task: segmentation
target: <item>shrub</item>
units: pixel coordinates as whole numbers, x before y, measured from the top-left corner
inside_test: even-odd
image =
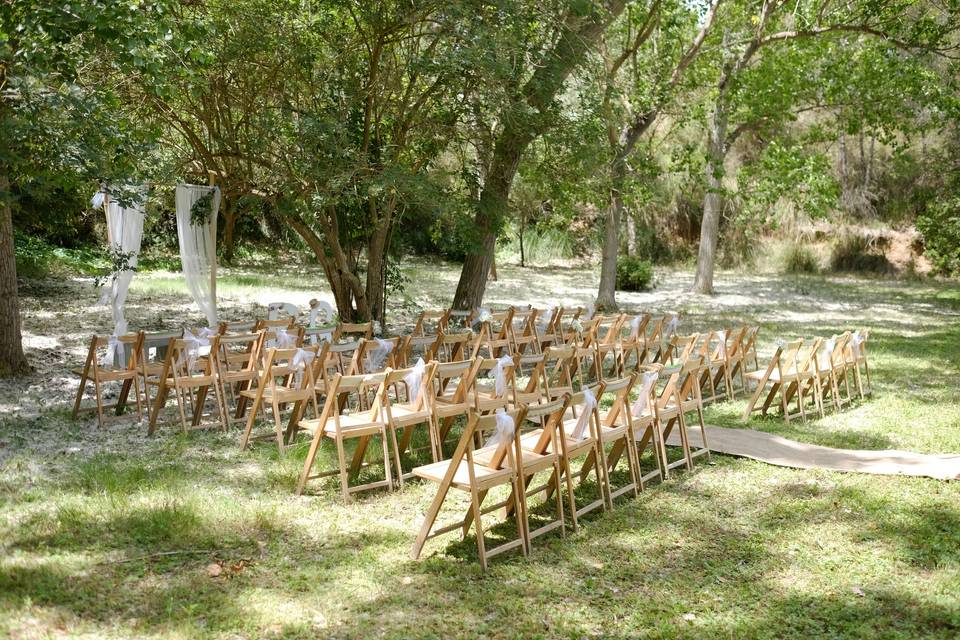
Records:
[[[797,243],[792,243],[786,247],[782,255],[782,267],[784,272],[790,274],[815,274],[819,272],[819,261],[815,252],[809,247],[805,245]]]
[[[639,258],[627,256],[622,256],[618,259],[617,266],[616,289],[626,291],[643,291],[651,289],[653,284],[653,266],[651,262]]]
[[[960,273],[960,197],[955,197],[940,204],[931,207],[924,213],[917,218],[916,225],[923,238],[924,244],[924,253],[930,260],[935,271],[944,275],[954,275]]]
[[[882,252],[875,248],[867,237],[859,234],[847,232],[839,236],[832,247],[830,262],[831,271],[840,272],[893,273],[894,267]]]

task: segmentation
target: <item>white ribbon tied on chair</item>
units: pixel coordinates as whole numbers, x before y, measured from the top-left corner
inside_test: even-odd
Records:
[[[276,346],[280,349],[288,349],[293,348],[296,344],[297,339],[296,336],[289,333],[286,328],[281,327],[276,330]]]
[[[640,327],[643,317],[642,315],[636,315],[631,321],[630,326],[631,330],[630,337],[632,339],[636,339],[639,335]]]
[[[394,343],[390,341],[379,338],[374,338],[376,346],[367,353],[365,360],[365,369],[370,373],[381,371],[384,367],[387,358],[394,348]]]
[[[205,347],[209,348],[211,342],[206,337],[202,337],[188,330],[184,330],[183,339],[187,342],[185,353],[181,353],[179,365],[183,365],[185,359],[187,363],[189,371],[192,371],[196,363],[197,358],[201,355],[201,351]]]
[[[537,322],[537,325],[540,333],[545,333],[549,327],[551,321],[555,312],[556,306],[550,306],[545,312],[544,314],[540,316]]]
[[[592,319],[595,313],[595,307],[593,303],[589,303],[586,308],[586,314],[585,319],[588,320]]]
[[[425,370],[426,365],[422,357],[419,358],[412,371],[403,377],[408,390],[408,397],[410,402],[414,402],[419,395]]]
[[[492,320],[492,314],[489,308],[478,307],[475,311],[476,318],[474,320],[471,324],[471,327],[474,327],[478,325],[481,325]]]
[[[119,359],[124,362],[124,348],[123,344],[119,339],[117,335],[110,335],[108,338],[108,346],[106,354],[101,364],[102,367],[113,367],[117,359],[117,355],[119,352]]]
[[[516,426],[514,418],[505,412],[503,408],[498,408],[495,413],[496,426],[494,434],[490,437],[484,445],[484,447],[498,447],[506,445],[514,438]]]
[[[497,359],[496,363],[487,376],[494,379],[495,385],[495,393],[497,397],[502,397],[506,392],[506,382],[505,367],[513,366],[513,358],[507,355],[505,355]]]
[[[638,398],[633,404],[631,408],[631,414],[635,417],[642,417],[647,410],[652,389],[659,378],[658,372],[646,372],[643,375]]]
[[[584,401],[581,407],[581,413],[575,426],[571,438],[577,441],[583,440],[586,436],[586,431],[590,417],[593,413],[597,405],[597,400],[594,394],[588,387],[583,388]]]
[[[860,346],[864,339],[862,335],[858,332],[856,332],[851,336],[850,343],[851,353],[855,359],[859,359],[861,355],[861,351]]]
[[[316,356],[315,352],[301,348],[297,348],[290,362],[291,367],[296,371],[295,378],[295,387],[300,388],[302,381],[304,371],[306,367],[311,365]]]
[[[836,340],[832,337],[823,346],[817,356],[818,365],[821,370],[829,368],[832,366],[832,355],[836,347]]]
[[[720,349],[720,354],[725,358],[727,355],[727,348],[726,344],[727,338],[727,334],[726,330],[722,330],[717,333],[717,337]]]
[[[677,314],[672,314],[669,319],[664,331],[664,336],[672,336],[676,330],[678,326],[679,322],[679,318]]]

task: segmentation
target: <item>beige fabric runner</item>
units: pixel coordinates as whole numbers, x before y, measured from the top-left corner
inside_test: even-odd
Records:
[[[776,435],[754,430],[722,428],[708,425],[706,429],[711,451],[750,458],[774,465],[806,469],[815,468],[837,471],[893,475],[922,476],[945,480],[960,479],[960,455],[931,455],[895,450],[855,450],[837,449],[794,441]],[[690,446],[702,446],[702,437],[699,427],[689,427]],[[671,445],[680,445],[679,433],[675,428],[666,442]]]

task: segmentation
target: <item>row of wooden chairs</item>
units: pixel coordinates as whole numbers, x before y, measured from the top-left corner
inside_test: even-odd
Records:
[[[869,333],[865,328],[852,332],[848,331],[828,338],[799,339],[779,343],[766,368],[746,374],[748,379],[755,387],[744,413],[745,420],[755,411],[760,411],[765,416],[778,397],[783,417],[788,421],[799,417],[805,423],[808,412],[816,412],[822,418],[829,403],[838,411],[853,402],[855,392],[862,399],[871,392],[870,372],[867,357],[867,345]]]

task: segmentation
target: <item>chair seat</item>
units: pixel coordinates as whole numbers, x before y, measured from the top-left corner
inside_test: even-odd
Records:
[[[135,369],[117,369],[101,367],[96,367],[96,375],[102,381],[113,381],[130,379],[138,374]],[[83,375],[83,368],[79,367],[70,370],[75,374],[81,376]],[[92,378],[95,372],[92,366],[88,371],[88,377]]]
[[[428,422],[432,416],[430,410],[414,410],[410,405],[396,404],[390,405],[390,413],[396,426],[403,426]]]
[[[565,432],[564,435],[567,454],[571,457],[575,457],[583,450],[590,449],[593,447],[595,440],[587,431],[586,437],[578,440]],[[538,445],[543,432],[543,429],[537,429],[520,436],[521,446],[523,451],[532,450]]]
[[[369,420],[368,414],[344,414],[339,417],[340,425],[340,432],[346,437],[357,437],[382,433],[385,425],[381,422]],[[299,421],[299,427],[312,434],[316,433],[322,423],[321,419],[308,419]],[[331,417],[325,420],[323,426],[323,432],[330,437],[334,437],[337,431],[335,419]]]
[[[558,454],[553,452],[540,453],[527,449],[521,448],[521,466],[524,471],[530,473],[535,473],[541,470],[548,468],[552,465]],[[485,466],[490,465],[493,457],[495,455],[497,447],[491,446],[479,449],[474,452],[474,458],[475,462]]]
[[[263,400],[273,402],[274,396],[279,403],[293,402],[309,398],[312,392],[310,389],[302,389],[274,388],[269,386],[263,389]],[[258,393],[257,389],[242,390],[240,396],[248,398],[255,399]]]
[[[509,468],[495,469],[479,464],[474,464],[474,475],[478,485],[481,489],[499,485],[509,483],[513,475],[513,470]],[[450,467],[452,460],[446,460],[414,468],[412,472],[415,476],[438,483],[442,482]],[[456,468],[450,485],[456,488],[466,490],[470,490],[469,462],[464,458]]]

